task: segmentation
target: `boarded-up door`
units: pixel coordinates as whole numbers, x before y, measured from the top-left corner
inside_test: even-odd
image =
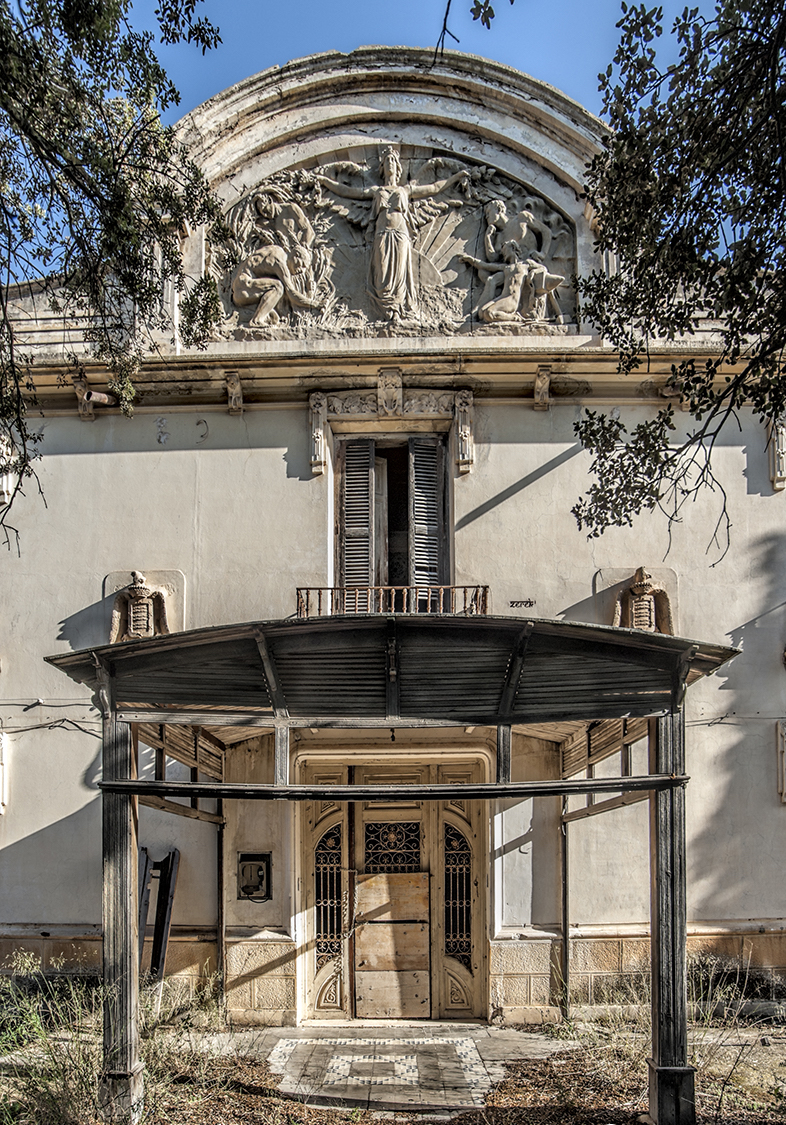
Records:
[[[356,1013],[359,1018],[430,1018],[430,973],[429,874],[424,872],[357,875],[356,891],[355,934],[355,979]]]

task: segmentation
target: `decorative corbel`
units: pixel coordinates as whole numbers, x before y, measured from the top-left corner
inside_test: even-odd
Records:
[[[535,410],[549,410],[551,404],[550,391],[551,365],[541,365],[537,369],[534,386],[534,400],[533,405]]]
[[[769,440],[768,440],[771,482],[774,491],[781,491],[786,489],[786,414],[775,421],[769,423]]]
[[[231,372],[225,372],[225,377],[228,396],[228,413],[235,415],[241,415],[244,409],[242,385],[238,372]]]
[[[675,378],[673,374],[658,390],[659,397],[669,400],[679,399],[680,411],[687,412],[690,408],[690,400],[684,397],[682,380]]]
[[[327,463],[327,455],[326,451],[327,439],[326,431],[327,425],[327,396],[321,392],[315,392],[309,397],[310,415],[311,449],[311,469],[313,475],[321,475],[326,471]]]
[[[95,421],[95,413],[90,394],[90,389],[86,378],[82,377],[74,376],[72,382],[76,395],[80,420],[85,421]]]
[[[399,368],[383,368],[379,370],[377,392],[377,407],[379,416],[400,416],[403,411],[403,399],[402,376]]]
[[[5,464],[5,471],[0,472],[0,509],[10,504],[19,483],[20,475],[16,467],[18,460],[14,446],[7,434],[0,433],[0,463]]]
[[[456,423],[457,451],[457,465],[459,473],[467,473],[471,471],[474,463],[474,447],[473,428],[474,398],[472,390],[461,390],[456,393],[454,410]]]

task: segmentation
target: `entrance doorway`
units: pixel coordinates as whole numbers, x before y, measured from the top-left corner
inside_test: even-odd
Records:
[[[460,785],[485,780],[485,762],[480,758],[428,763],[420,753],[417,765],[403,761],[379,763],[356,761],[352,766],[309,761],[300,770],[304,783],[363,785],[453,783],[458,787],[455,800],[436,802],[309,802],[304,810],[302,869],[307,939],[305,953],[307,1018],[417,1019],[478,1017],[484,1014],[486,959],[484,912],[486,895],[485,822],[483,802],[463,800]]]

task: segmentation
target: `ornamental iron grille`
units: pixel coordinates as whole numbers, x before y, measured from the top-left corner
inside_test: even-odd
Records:
[[[365,824],[365,870],[367,874],[419,872],[421,867],[420,848],[420,822],[371,822]]]
[[[342,880],[341,863],[342,841],[341,825],[336,825],[324,834],[316,845],[315,854],[315,931],[316,966],[317,973],[324,965],[341,958],[342,927],[341,920]]]
[[[450,824],[446,824],[444,844],[445,876],[445,954],[462,963],[472,974],[471,951],[471,892],[472,874],[471,851],[468,841],[463,834]]]

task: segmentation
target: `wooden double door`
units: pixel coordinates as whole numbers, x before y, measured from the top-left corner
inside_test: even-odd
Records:
[[[372,802],[332,803],[328,800],[310,803],[305,810],[304,866],[307,883],[305,906],[307,925],[307,1015],[312,1018],[471,1018],[484,1014],[485,949],[483,911],[486,888],[484,836],[481,803],[460,798],[460,784],[483,779],[481,761],[454,763],[334,766],[316,763],[305,768],[307,783],[360,785],[456,783],[455,801],[398,803]]]

